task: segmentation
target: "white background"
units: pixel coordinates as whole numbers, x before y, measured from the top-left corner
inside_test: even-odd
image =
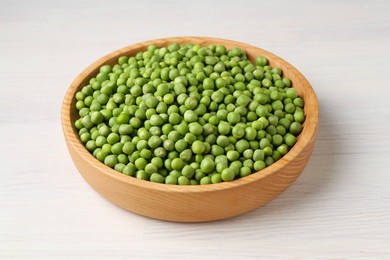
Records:
[[[390,79],[390,1],[379,1],[166,1],[8,1],[0,0],[0,259],[27,258],[96,258],[209,259],[336,258],[372,257],[390,259]],[[248,43],[268,50],[283,58],[298,68],[311,83],[318,97],[321,111],[318,139],[313,155],[306,169],[296,183],[281,196],[266,206],[242,216],[227,220],[200,224],[169,223],[146,218],[125,211],[109,203],[92,190],[78,173],[67,152],[60,123],[60,112],[62,99],[70,83],[81,71],[95,60],[116,49],[142,41],[158,38],[184,35],[220,37]]]

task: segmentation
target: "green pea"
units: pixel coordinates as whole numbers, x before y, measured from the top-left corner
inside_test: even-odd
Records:
[[[144,169],[146,173],[148,173],[150,175],[154,173],[157,173],[158,169],[157,166],[151,163],[150,163],[146,165]]]
[[[263,150],[265,156],[269,156],[272,155],[273,149],[271,147],[267,146],[268,147],[264,147]]]
[[[181,170],[185,165],[184,161],[182,159],[178,158],[174,158],[172,161],[171,165],[174,170]]]
[[[286,144],[290,147],[292,147],[296,142],[297,141],[295,136],[289,133],[288,133],[284,136],[284,140]]]
[[[134,164],[130,163],[129,163],[122,169],[122,173],[127,175],[130,176],[135,176],[137,170]]]
[[[245,134],[245,128],[237,126],[236,126],[234,127],[233,127],[232,131],[232,135],[236,138],[242,138]]]
[[[175,148],[175,142],[172,140],[168,139],[164,141],[163,144],[163,148],[168,151],[173,151]]]
[[[198,116],[195,112],[191,110],[186,110],[188,111],[185,111],[184,115],[184,119],[185,121],[191,123],[189,122],[194,122],[198,120]]]
[[[165,182],[165,178],[159,174],[157,173],[153,173],[152,175],[151,173],[150,180],[152,182],[159,183],[163,183]]]
[[[183,167],[182,171],[182,175],[188,178],[189,179],[190,179],[194,176],[195,172],[195,168],[194,170],[190,165],[187,165]]]
[[[134,163],[137,169],[140,170],[144,170],[147,164],[147,162],[145,158],[139,157],[141,158],[137,158]]]
[[[294,99],[298,97],[296,90],[293,88],[290,88],[286,89],[286,97],[292,99]]]
[[[239,157],[240,156],[239,152],[235,151],[236,150],[232,150],[227,152],[227,157],[229,161],[236,161]]]
[[[165,179],[165,183],[167,184],[176,185],[178,184],[178,177],[173,175],[168,175]]]
[[[178,184],[181,185],[190,185],[190,182],[188,178],[184,176],[180,176],[178,179]]]
[[[252,158],[254,153],[252,149],[246,149],[245,151],[244,149],[243,156],[245,159],[250,159]]]
[[[220,173],[214,173],[211,177],[211,183],[216,184],[214,183],[219,183],[223,181]]]
[[[215,92],[211,95],[211,100],[212,100],[217,103],[221,103],[224,99],[224,94],[220,91],[219,90]]]
[[[149,176],[146,172],[142,170],[138,170],[136,173],[136,178],[144,180],[149,180],[150,177]]]
[[[200,169],[205,173],[210,173],[215,170],[215,163],[212,159],[207,157],[208,158],[206,158],[201,162]]]
[[[221,177],[223,181],[230,181],[234,180],[235,176],[235,173],[233,169],[231,168],[227,168],[223,170],[221,174]]]
[[[290,126],[289,131],[290,129],[290,132],[294,135],[298,135],[302,130],[302,125],[298,122],[293,122]]]
[[[287,153],[289,149],[287,145],[285,144],[280,145],[278,148],[277,146],[277,150],[282,156],[286,154],[287,154]]]
[[[190,132],[195,135],[200,135],[203,131],[203,127],[197,122],[193,122],[188,125],[189,129]]]
[[[217,142],[217,143],[219,146],[226,147],[229,145],[230,141],[228,137],[221,135],[219,137],[218,135]]]
[[[210,78],[205,78],[203,81],[203,88],[206,89],[214,89],[214,81]]]
[[[293,102],[293,103],[296,107],[303,108],[304,103],[303,99],[302,99],[298,97],[294,99]]]
[[[279,160],[282,156],[281,152],[280,154],[277,150],[275,151],[273,151],[272,154],[272,158],[275,162]]]
[[[250,141],[255,140],[257,133],[257,131],[252,127],[247,127],[245,130],[245,138]]]
[[[183,161],[188,162],[191,160],[192,156],[192,150],[188,149],[183,150],[180,154],[180,157]]]
[[[241,140],[239,140],[235,145],[235,149],[236,149],[238,153],[242,153],[246,150],[249,149],[249,142],[247,140],[243,139]]]
[[[202,154],[205,150],[205,146],[202,141],[196,140],[198,141],[193,142],[192,147],[192,151],[196,154]]]
[[[203,177],[200,181],[200,185],[207,185],[213,183],[211,182],[211,178],[210,176],[207,176]]]
[[[122,149],[124,145],[125,144],[119,143],[114,143],[116,144],[112,145],[111,150],[112,153],[116,155],[118,155],[122,153]]]
[[[115,155],[109,155],[107,156],[106,156],[104,160],[104,164],[110,167],[114,167],[117,163],[117,156]]]
[[[119,126],[119,133],[122,135],[128,135],[132,133],[133,133],[133,127],[129,124],[123,124]]]
[[[240,169],[239,176],[241,177],[245,177],[251,174],[252,173],[250,168],[249,167],[245,167],[245,166],[241,168]]]
[[[182,139],[178,140],[175,144],[175,149],[179,152],[180,152],[184,151],[187,147],[188,144]]]
[[[259,171],[265,168],[266,166],[265,162],[263,161],[257,161],[253,164],[255,165],[253,166],[255,171]]]
[[[267,65],[268,63],[268,62],[267,58],[263,56],[260,56],[256,58],[256,65],[263,67]]]
[[[155,114],[151,116],[150,121],[151,125],[156,126],[160,126],[164,124],[164,121],[160,115]]]
[[[273,158],[269,156],[270,157],[266,157],[265,160],[266,167],[267,166],[269,166],[273,164],[274,162]]]
[[[221,135],[227,135],[230,131],[231,127],[229,123],[224,121],[221,121],[218,126],[218,130]]]
[[[150,148],[155,149],[161,145],[162,141],[160,137],[156,136],[151,136],[148,141],[148,144]]]
[[[263,150],[259,149],[258,149],[254,151],[253,156],[253,161],[263,161],[264,159],[265,154]]]

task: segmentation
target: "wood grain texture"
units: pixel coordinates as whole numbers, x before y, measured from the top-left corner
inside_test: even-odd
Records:
[[[292,66],[282,59],[262,49],[242,43],[221,39],[202,37],[175,37],[149,41],[129,46],[113,52],[100,59],[88,67],[74,80],[65,96],[62,108],[62,123],[64,134],[70,154],[81,174],[92,187],[104,197],[122,208],[141,215],[163,220],[183,222],[200,222],[217,220],[235,216],[248,212],[268,202],[280,194],[294,182],[307,164],[313,149],[318,127],[318,105],[316,96],[308,81]],[[259,172],[238,180],[205,186],[175,186],[148,182],[124,175],[106,166],[91,155],[79,140],[77,131],[74,127],[74,122],[79,118],[75,105],[75,94],[93,77],[98,73],[100,67],[105,64],[114,65],[120,56],[135,56],[138,52],[146,50],[149,45],[153,44],[159,47],[166,47],[170,44],[176,42],[183,45],[188,43],[199,44],[203,46],[223,44],[227,48],[240,47],[245,51],[252,62],[260,55],[266,56],[272,66],[281,68],[285,76],[291,79],[293,85],[305,102],[304,110],[306,115],[304,129],[298,138],[296,145],[280,160],[271,166]]]
[[[363,1],[225,1],[217,3],[209,0],[185,1],[111,1],[99,0],[73,1],[23,0],[19,1],[1,0],[0,5],[0,198],[0,259],[238,259],[390,259],[390,221],[390,139],[386,138],[390,130],[390,111],[388,78],[390,50],[390,2],[385,0]],[[316,93],[321,110],[317,140],[309,163],[295,183],[276,199],[264,206],[241,216],[220,221],[193,224],[158,221],[122,210],[97,194],[81,177],[70,158],[63,136],[60,114],[63,97],[70,84],[81,71],[103,54],[122,47],[147,40],[179,35],[202,35],[235,40],[264,48],[287,60],[306,76]]]

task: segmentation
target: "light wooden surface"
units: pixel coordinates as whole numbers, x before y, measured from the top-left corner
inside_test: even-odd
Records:
[[[224,219],[240,215],[255,209],[265,204],[281,194],[296,180],[307,164],[313,150],[317,133],[319,116],[318,101],[312,88],[304,76],[291,65],[279,57],[262,49],[240,42],[207,37],[172,37],[143,42],[128,46],[112,52],[106,55],[89,66],[73,81],[64,98],[61,114],[61,119],[66,143],[72,158],[77,168],[88,183],[105,198],[122,208],[141,215],[157,219],[181,222],[204,222]],[[282,69],[283,75],[291,80],[296,90],[305,102],[304,110],[306,115],[303,130],[298,137],[295,145],[283,158],[271,166],[259,172],[232,182],[224,182],[217,185],[205,185],[187,186],[158,184],[129,177],[119,173],[106,166],[94,158],[79,139],[77,130],[74,126],[74,122],[79,118],[78,112],[75,106],[75,95],[79,91],[98,73],[100,67],[105,64],[114,65],[121,56],[125,55],[131,57],[141,51],[145,51],[150,44],[159,47],[168,46],[173,43],[178,43],[183,45],[191,43],[203,46],[223,44],[228,50],[239,46],[253,63],[258,56],[265,56],[269,61],[270,66]]]
[[[0,1],[0,259],[107,258],[162,259],[312,259],[316,257],[325,259],[362,258],[388,259],[390,255],[390,138],[390,91],[388,76],[390,69],[390,1],[231,1],[217,2],[204,0],[192,1]],[[81,70],[105,53],[133,43],[151,39],[179,35],[200,35],[232,39],[264,48],[283,58],[299,69],[310,81],[318,96],[321,112],[317,143],[308,166],[294,185],[270,204],[243,216],[223,221],[200,224],[181,224],[157,221],[126,212],[108,202],[91,189],[78,173],[69,156],[63,138],[60,121],[61,102],[68,86]]]

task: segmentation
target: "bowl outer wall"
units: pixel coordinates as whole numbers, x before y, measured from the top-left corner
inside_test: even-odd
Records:
[[[67,146],[71,156],[77,168],[86,181],[99,193],[108,200],[120,207],[140,215],[163,220],[183,222],[201,222],[222,219],[239,215],[257,208],[278,196],[294,182],[303,170],[307,163],[313,150],[318,127],[319,110],[316,95],[306,78],[294,67],[282,59],[271,53],[256,47],[243,43],[222,39],[202,37],[175,37],[148,41],[129,46],[113,52],[101,58],[85,69],[72,83],[65,96],[62,107],[62,126]],[[236,46],[242,48],[252,62],[260,55],[267,57],[271,66],[281,68],[284,76],[291,79],[294,87],[305,102],[304,112],[306,117],[303,130],[293,148],[277,162],[261,171],[237,180],[217,184],[197,186],[184,186],[159,184],[141,180],[124,175],[112,169],[95,159],[86,149],[78,137],[77,131],[74,126],[74,121],[79,117],[75,106],[75,93],[88,83],[89,79],[97,74],[100,66],[107,64],[113,65],[121,55],[133,56],[138,52],[146,49],[148,45],[154,44],[161,48],[175,42],[182,44],[191,43],[206,46],[210,44],[222,44],[229,49]]]

